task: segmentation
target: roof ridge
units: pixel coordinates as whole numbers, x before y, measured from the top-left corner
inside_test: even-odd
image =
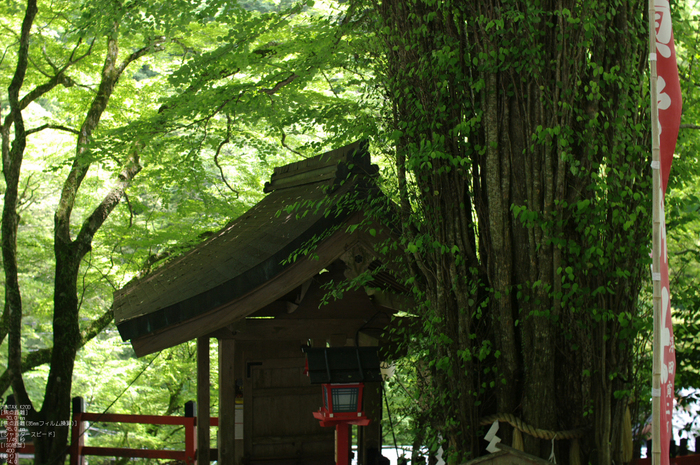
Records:
[[[336,187],[352,173],[372,175],[378,171],[377,167],[372,165],[368,149],[368,141],[364,139],[345,146],[308,159],[275,168],[270,180],[265,184],[264,192],[269,193],[273,191],[314,183],[332,180]]]

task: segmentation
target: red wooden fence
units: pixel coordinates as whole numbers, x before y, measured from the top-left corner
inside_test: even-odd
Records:
[[[183,461],[187,464],[196,464],[197,441],[196,428],[197,420],[195,416],[196,408],[194,402],[187,402],[184,417],[168,416],[86,413],[83,399],[77,396],[73,401],[73,418],[71,435],[70,458],[70,465],[84,465],[84,456],[130,457],[135,458],[156,458],[178,460]],[[87,421],[106,423],[130,423],[160,425],[180,425],[185,427],[185,450],[156,450],[85,446],[84,441]],[[4,422],[7,433],[6,443],[0,443],[0,453],[7,453],[7,465],[17,465],[20,453],[31,455],[34,451],[34,446],[20,441],[20,418],[17,410],[3,406],[0,412],[0,419]],[[700,453],[682,456],[672,457],[669,465],[700,465]],[[638,459],[633,461],[631,465],[651,465],[651,459]],[[210,426],[218,426],[218,418],[212,417],[210,421]],[[212,459],[215,460],[216,450],[212,449]]]
[[[84,465],[84,456],[128,457],[135,458],[153,458],[179,460],[189,464],[196,464],[197,439],[196,430],[197,419],[194,415],[196,408],[194,402],[190,402],[185,406],[185,417],[171,416],[113,414],[101,414],[84,412],[85,406],[83,398],[75,397],[73,401],[73,416],[70,451],[70,465]],[[130,423],[160,425],[177,425],[184,426],[185,432],[185,450],[159,450],[85,446],[84,442],[86,430],[86,425],[88,421],[104,423]],[[0,412],[0,417],[5,425],[7,433],[6,443],[0,443],[0,452],[7,454],[7,465],[16,465],[20,453],[31,455],[34,453],[34,445],[19,442],[19,416],[16,410],[4,408]],[[210,426],[218,426],[218,418],[212,417],[210,421]],[[212,452],[217,453],[214,448]]]
[[[169,459],[183,461],[188,464],[195,464],[197,447],[196,422],[194,402],[190,402],[185,406],[185,417],[171,416],[113,414],[100,414],[84,412],[84,400],[76,396],[73,400],[73,418],[71,440],[70,465],[84,465],[84,457],[89,455],[96,456]],[[130,423],[160,425],[182,425],[185,429],[185,450],[156,450],[84,446],[85,429],[87,421],[106,423]],[[214,417],[210,419],[210,426],[218,426],[218,418]]]

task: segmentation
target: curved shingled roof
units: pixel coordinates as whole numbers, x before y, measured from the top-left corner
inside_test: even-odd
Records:
[[[194,320],[241,297],[266,283],[291,265],[282,263],[306,243],[323,236],[335,226],[341,225],[353,211],[347,208],[339,208],[339,202],[351,196],[364,195],[374,186],[370,179],[378,169],[371,164],[366,143],[357,142],[350,145],[310,159],[277,168],[264,190],[270,193],[250,210],[189,252],[136,282],[131,283],[115,293],[114,304],[115,321],[123,339],[132,341]],[[250,308],[242,317],[254,312],[258,308]],[[291,212],[284,207],[296,206]],[[200,336],[193,330],[192,338]]]

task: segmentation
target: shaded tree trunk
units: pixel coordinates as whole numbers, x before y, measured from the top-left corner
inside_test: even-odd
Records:
[[[36,0],[28,0],[25,16],[23,20],[16,69],[8,91],[9,108],[8,123],[3,125],[2,134],[3,173],[6,181],[2,220],[2,241],[3,263],[5,274],[5,305],[3,319],[8,318],[8,370],[11,376],[12,386],[20,402],[27,397],[21,373],[21,337],[22,303],[18,277],[17,254],[17,234],[19,222],[18,208],[19,190],[19,180],[27,136],[20,106],[19,94],[24,82],[28,64],[30,32],[38,10]],[[10,144],[10,127],[14,126],[14,138]]]
[[[434,407],[444,422],[442,433],[453,448],[454,460],[477,456],[484,447],[479,419],[494,413],[514,414],[535,428],[556,432],[590,426],[582,450],[593,463],[609,465],[614,454],[611,443],[619,422],[613,412],[628,398],[613,394],[627,388],[634,334],[624,331],[626,319],[637,316],[636,303],[644,268],[648,232],[646,211],[648,182],[643,178],[646,166],[646,96],[638,94],[644,83],[645,49],[644,5],[640,2],[509,1],[443,2],[387,0],[374,5],[382,19],[382,36],[387,46],[387,94],[393,105],[392,123],[396,145],[405,241],[412,273],[425,306],[426,337],[433,342],[433,382],[442,399]],[[547,458],[551,451],[551,442],[525,435],[526,451]],[[509,442],[510,432],[498,434]],[[568,454],[556,459],[566,464]]]
[[[79,323],[78,274],[83,257],[90,251],[93,237],[119,202],[131,181],[141,169],[139,162],[139,145],[135,144],[113,188],[85,220],[75,238],[71,238],[71,215],[80,186],[91,165],[87,147],[121,75],[129,64],[157,48],[162,38],[151,45],[135,51],[119,63],[118,29],[115,25],[114,33],[107,41],[107,50],[99,88],[79,132],[73,164],[65,181],[55,217],[54,251],[56,260],[54,291],[53,348],[47,353],[31,358],[34,363],[50,357],[50,369],[41,412],[32,408],[28,413],[28,419],[43,426],[35,427],[35,464],[62,463],[67,452],[71,398],[72,375],[77,351],[92,334],[81,333]],[[37,12],[36,1],[29,0],[21,35],[16,72],[9,89],[10,112],[2,127],[3,171],[7,186],[3,207],[2,232],[3,265],[5,270],[6,290],[4,317],[8,317],[9,351],[8,376],[18,404],[33,406],[24,385],[22,374],[24,368],[21,349],[21,333],[22,311],[17,259],[18,191],[21,168],[28,132],[24,126],[22,111],[29,103],[47,92],[60,83],[67,84],[64,73],[67,68],[81,59],[72,55],[67,65],[45,84],[37,87],[20,100],[19,95],[27,68],[30,31]],[[14,126],[14,137],[11,142],[10,131]]]

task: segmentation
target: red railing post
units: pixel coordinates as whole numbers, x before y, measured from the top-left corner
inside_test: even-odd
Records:
[[[185,405],[185,415],[186,419],[185,424],[185,462],[188,464],[196,464],[197,441],[196,426],[196,416],[197,406],[195,401],[188,401]]]
[[[84,465],[83,449],[84,445],[85,423],[82,418],[82,414],[85,413],[85,400],[81,397],[74,397],[72,401],[73,419],[71,431],[70,464],[71,465]]]

